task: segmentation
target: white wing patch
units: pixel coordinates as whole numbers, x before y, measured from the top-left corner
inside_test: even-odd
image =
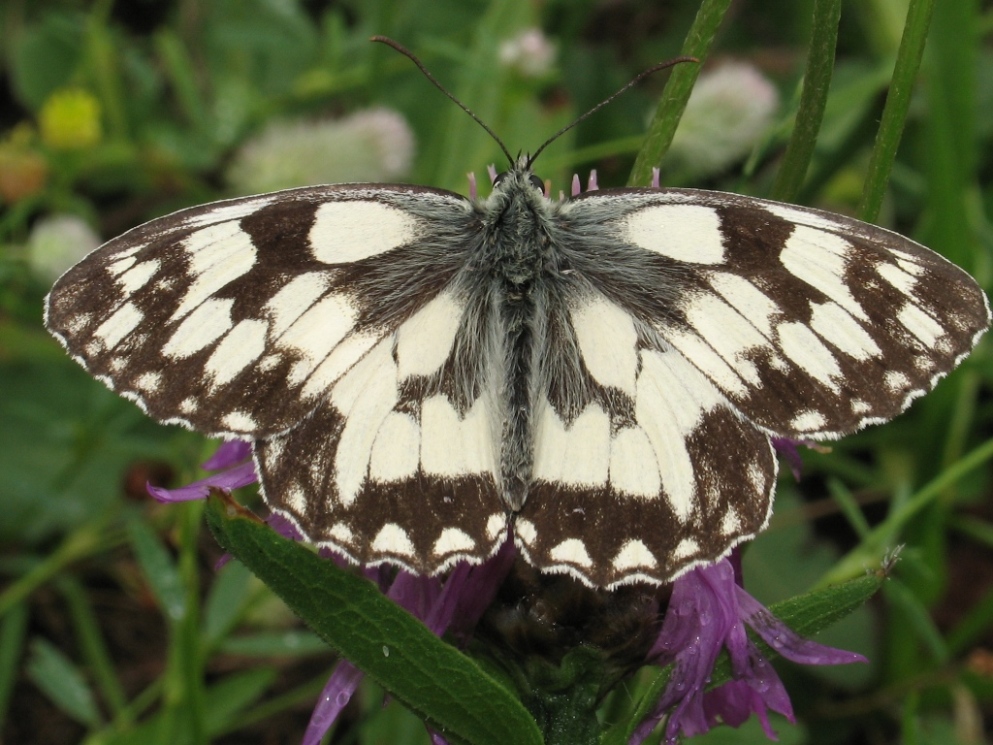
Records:
[[[188,257],[190,274],[194,279],[171,317],[172,321],[179,320],[207,301],[226,285],[244,275],[254,266],[257,252],[250,236],[242,230],[237,220],[203,228],[187,237],[182,245]]]
[[[374,201],[346,201],[342,202],[327,202],[319,207],[309,237],[313,255],[317,260],[330,265],[348,264],[378,256],[414,241],[420,232],[419,220],[413,216],[387,204]]]
[[[496,479],[496,465],[499,445],[493,436],[494,427],[485,396],[479,397],[464,417],[460,418],[451,403],[443,395],[435,395],[424,400],[422,404],[421,421],[422,432],[420,458],[422,470],[427,474],[452,478],[475,476],[483,474]]]
[[[627,495],[652,499],[657,498],[661,487],[661,479],[655,451],[645,430],[639,426],[621,428],[614,436],[610,445],[609,479],[612,486],[619,491]]]
[[[680,262],[715,265],[723,262],[725,249],[719,214],[713,208],[700,205],[671,204],[649,206],[629,213],[621,224],[621,236],[634,245]]]
[[[945,335],[945,331],[935,320],[913,303],[908,300],[897,314],[897,318],[904,327],[927,347],[933,346]]]
[[[595,380],[603,386],[619,388],[630,396],[634,396],[635,382],[638,361],[636,348],[637,335],[631,315],[601,295],[597,295],[584,301],[571,311],[571,318],[584,363]]]
[[[834,234],[803,226],[796,226],[780,253],[780,260],[787,270],[840,305],[858,319],[867,320],[867,314],[855,299],[850,289],[844,282],[847,256],[851,254],[852,246],[848,241]]]
[[[237,200],[230,203],[219,203],[209,210],[194,216],[185,218],[183,224],[188,227],[197,227],[231,221],[237,221],[254,214],[277,199],[277,195],[273,194],[254,198]]]
[[[381,425],[376,435],[370,458],[369,471],[370,478],[375,481],[387,483],[413,478],[417,470],[421,448],[421,430],[417,422],[409,415],[395,411],[388,414]]]
[[[142,289],[152,278],[159,270],[161,265],[159,261],[153,259],[139,263],[128,269],[116,278],[121,289],[126,295],[130,295]]]
[[[101,341],[104,349],[110,350],[116,347],[124,337],[134,331],[144,318],[144,315],[133,302],[126,302],[95,330],[93,336]]]
[[[227,333],[212,353],[205,366],[205,371],[213,377],[213,386],[220,386],[231,381],[259,359],[266,349],[268,325],[265,321],[246,319],[241,321]]]
[[[703,413],[723,403],[723,398],[710,382],[687,362],[682,355],[674,351],[662,353],[646,350],[642,355],[642,371],[639,377],[636,404],[637,418],[653,448],[664,494],[675,514],[685,520],[695,508],[695,472],[687,446],[687,439],[700,422]]]
[[[307,272],[294,277],[268,300],[265,306],[272,319],[271,334],[277,338],[285,332],[310,308],[324,295],[328,288],[329,278],[325,272]]]
[[[380,342],[336,384],[332,391],[331,402],[345,417],[345,423],[335,455],[334,467],[338,498],[343,505],[349,506],[358,496],[367,476],[371,452],[379,429],[398,401],[396,366],[390,353],[389,339]]]
[[[864,360],[880,356],[882,351],[863,326],[838,304],[833,302],[811,303],[811,313],[810,327],[822,338],[843,353],[855,359]]]
[[[401,325],[397,332],[396,350],[400,379],[404,380],[415,375],[427,376],[437,372],[448,359],[461,321],[465,305],[450,292],[442,292]]]
[[[800,322],[780,323],[777,329],[779,344],[785,355],[809,375],[820,382],[834,392],[840,392],[839,380],[843,377],[837,359],[812,330],[810,327]]]
[[[534,479],[571,486],[595,487],[606,483],[609,471],[610,449],[610,420],[605,411],[596,404],[590,404],[568,427],[546,399],[537,412],[533,474]]]
[[[231,315],[234,299],[207,299],[197,306],[179,325],[162,349],[162,354],[175,360],[184,359],[205,348],[229,331],[233,326]]]

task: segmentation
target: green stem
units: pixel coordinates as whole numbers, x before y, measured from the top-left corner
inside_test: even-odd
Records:
[[[67,603],[69,614],[75,626],[77,639],[82,657],[99,688],[108,707],[119,725],[124,728],[133,723],[125,717],[125,712],[127,704],[125,692],[116,674],[114,665],[101,633],[99,623],[82,586],[75,578],[69,575],[64,575],[58,579],[58,586]]]
[[[822,122],[833,72],[841,7],[841,0],[815,0],[811,42],[799,105],[793,132],[772,190],[772,198],[784,201],[794,200],[802,185],[813,154],[817,136]]]
[[[19,604],[0,623],[0,730],[2,730],[11,696],[14,686],[18,679],[18,673],[23,652],[28,622],[28,607],[24,604]]]
[[[844,557],[817,583],[816,588],[840,582],[863,573],[866,566],[871,566],[878,562],[903,527],[918,513],[939,497],[943,491],[973,470],[993,458],[993,440],[992,438],[966,455],[927,484],[908,500],[892,511],[886,520],[865,537],[861,544]]]
[[[671,142],[693,87],[699,74],[701,65],[691,64],[681,64],[673,69],[629,178],[628,185],[648,185],[651,181],[653,168],[659,166]],[[684,41],[681,54],[694,57],[702,62],[707,58],[715,37],[730,4],[730,0],[704,0]]]
[[[868,221],[874,221],[879,213],[904,127],[910,104],[912,91],[922,59],[935,0],[911,0],[890,86],[875,143],[870,158],[867,175],[858,209],[859,218]]]
[[[123,530],[119,527],[103,529],[92,526],[83,526],[67,536],[61,545],[33,569],[9,585],[0,596],[0,618],[24,600],[39,587],[45,584],[63,571],[66,567],[83,558],[109,549],[125,542],[126,536]]]

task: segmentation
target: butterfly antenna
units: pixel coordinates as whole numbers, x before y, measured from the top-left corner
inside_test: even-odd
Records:
[[[529,168],[544,149],[562,135],[598,111],[645,78],[659,71],[687,62],[699,63],[699,59],[689,56],[681,56],[655,65],[643,71],[621,88],[551,136],[531,155],[528,161]]]
[[[426,78],[446,96],[458,106],[488,133],[499,146],[508,159],[512,167],[514,159],[502,141],[491,128],[472,111],[443,86],[431,73],[415,54],[391,38],[379,35],[370,37],[371,41],[385,44],[407,57],[415,64]]]

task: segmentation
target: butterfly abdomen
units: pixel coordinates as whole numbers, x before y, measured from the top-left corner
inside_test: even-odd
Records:
[[[533,413],[543,388],[538,379],[542,366],[540,355],[547,323],[547,279],[544,275],[552,245],[549,235],[549,203],[530,181],[530,171],[517,167],[505,175],[485,204],[487,217],[485,251],[489,260],[489,276],[497,305],[492,322],[497,325],[494,336],[503,340],[500,351],[503,370],[502,400],[505,413],[501,436],[500,470],[504,499],[509,510],[516,512],[522,508],[531,485],[534,451]]]

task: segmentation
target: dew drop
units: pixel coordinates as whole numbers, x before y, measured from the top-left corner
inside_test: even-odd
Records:
[[[704,611],[699,614],[699,618],[698,618],[700,626],[707,626],[711,621],[711,617],[710,612]]]
[[[382,649],[384,656],[385,657],[389,657],[390,651],[388,646],[384,645]]]
[[[350,694],[344,691],[342,691],[337,694],[336,698],[336,702],[338,706],[343,707],[347,704],[350,699]]]

